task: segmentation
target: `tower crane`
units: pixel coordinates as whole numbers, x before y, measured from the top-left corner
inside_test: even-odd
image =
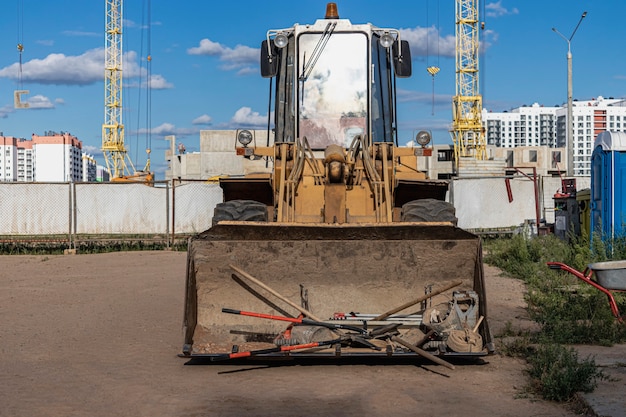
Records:
[[[136,171],[125,146],[124,139],[124,126],[122,122],[122,24],[123,0],[106,0],[105,39],[105,120],[102,126],[102,148],[107,168],[112,177],[112,181],[135,181],[152,183],[154,175],[148,170]]]
[[[486,144],[481,120],[482,112],[482,97],[479,92],[479,40],[478,33],[479,19],[478,6],[479,0],[456,0],[456,94],[453,99],[453,124],[451,132],[453,141],[457,168],[462,157],[478,160],[484,160],[486,156]]]

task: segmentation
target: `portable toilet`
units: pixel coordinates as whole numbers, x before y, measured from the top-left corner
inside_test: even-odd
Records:
[[[603,239],[609,239],[625,235],[626,215],[626,166],[626,132],[603,131],[596,138],[591,160],[591,231],[600,233]]]

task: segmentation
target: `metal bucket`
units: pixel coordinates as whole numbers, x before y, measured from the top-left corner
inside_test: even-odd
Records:
[[[595,274],[597,283],[607,289],[612,290],[626,290],[626,260],[620,260],[616,261],[599,262],[588,265],[588,266]]]

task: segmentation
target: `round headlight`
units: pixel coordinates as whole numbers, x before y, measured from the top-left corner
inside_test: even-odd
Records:
[[[275,38],[274,39],[274,44],[279,48],[284,48],[288,43],[288,38],[286,34],[281,32],[282,33],[277,34]]]
[[[425,131],[421,131],[417,133],[416,138],[416,142],[423,147],[430,143],[431,140],[431,136],[429,132]]]
[[[385,32],[380,38],[380,43],[384,48],[388,48],[391,47],[394,41],[393,37],[389,32]]]
[[[252,134],[249,130],[241,130],[238,134],[237,138],[239,143],[245,147],[252,142],[253,137]]]

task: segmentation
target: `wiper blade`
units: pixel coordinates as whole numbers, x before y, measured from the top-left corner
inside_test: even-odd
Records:
[[[302,73],[299,78],[300,81],[306,81],[310,75],[317,61],[321,55],[337,24],[337,22],[329,22],[317,43],[314,49],[308,62],[305,62],[303,65]]]

